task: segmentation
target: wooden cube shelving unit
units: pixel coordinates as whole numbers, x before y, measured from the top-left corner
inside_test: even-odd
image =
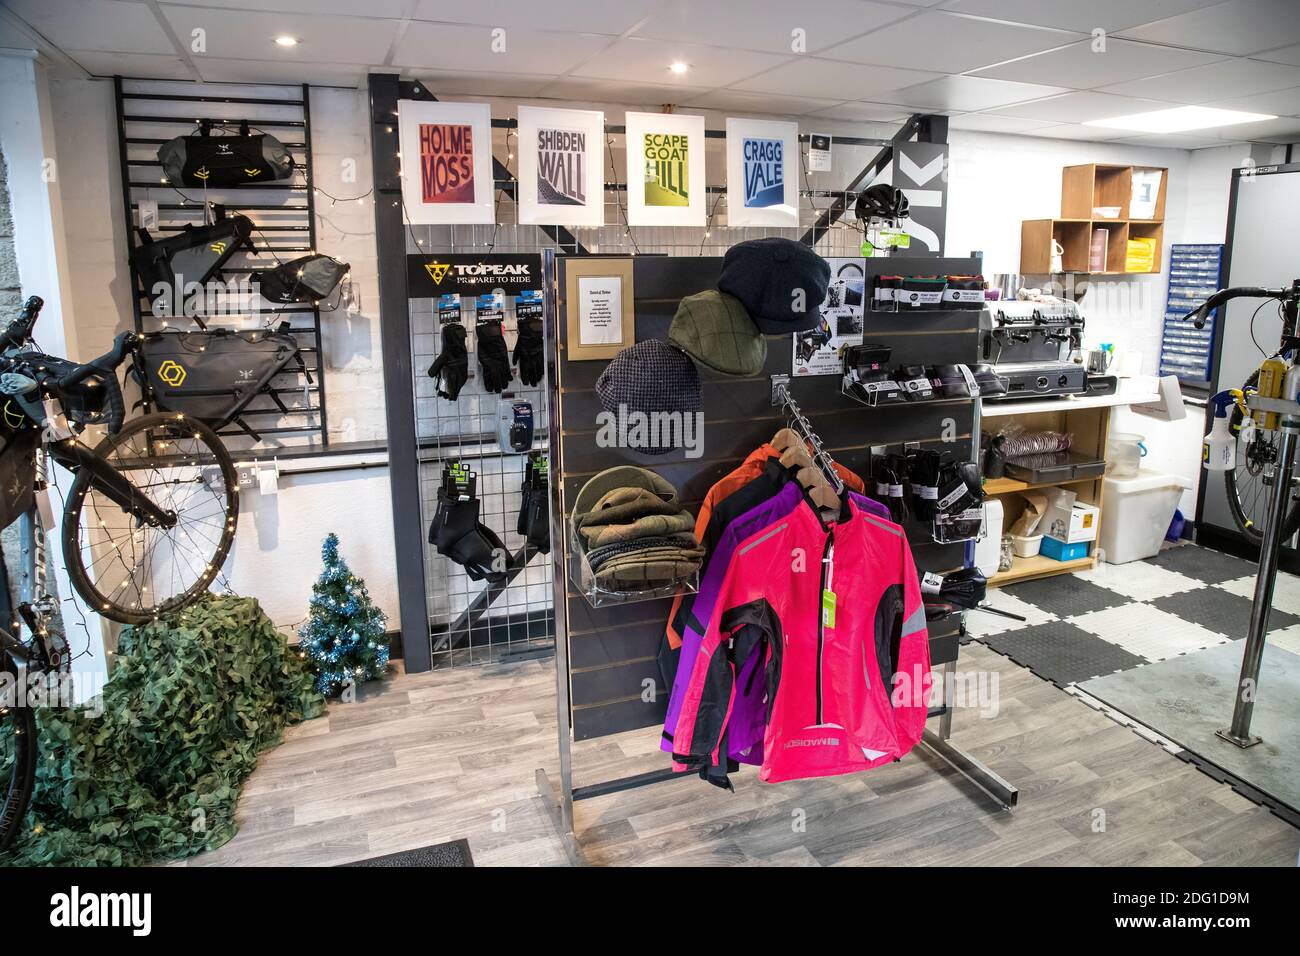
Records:
[[[1025,220],[1022,224],[1020,272],[1024,274],[1046,274],[1051,272],[1052,239],[1063,246],[1062,272],[1090,275],[1131,275],[1159,273],[1162,269],[1165,204],[1169,171],[1162,167],[1144,167],[1086,164],[1063,169],[1061,216],[1053,219]],[[1162,175],[1153,219],[1136,219],[1131,217],[1132,182],[1134,170],[1159,169]],[[1155,240],[1155,256],[1152,269],[1142,272],[1131,272],[1126,269],[1127,243],[1130,238],[1151,238]],[[1090,269],[1090,245],[1094,229],[1108,230],[1106,269]],[[1102,217],[1095,210],[1103,207],[1118,207],[1119,215],[1113,218]]]

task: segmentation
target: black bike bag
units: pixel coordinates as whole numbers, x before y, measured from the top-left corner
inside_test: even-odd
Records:
[[[301,303],[318,302],[331,294],[350,269],[350,265],[323,254],[313,254],[280,264],[275,269],[252,273],[252,280],[258,284],[260,293],[266,300],[279,303]]]
[[[162,410],[185,413],[217,427],[233,422],[258,441],[261,437],[242,417],[251,402],[260,394],[268,395],[283,415],[291,413],[280,397],[280,392],[293,390],[273,388],[272,380],[286,371],[300,371],[311,384],[312,380],[294,336],[282,327],[276,330],[249,330],[213,329],[201,331],[163,330],[142,335],[135,374],[149,400]]]
[[[240,249],[255,250],[250,237],[255,226],[248,217],[237,214],[226,218],[220,207],[216,207],[217,221],[207,226],[186,226],[176,234],[162,239],[155,239],[145,229],[138,230],[141,243],[131,252],[131,259],[146,294],[153,295],[157,284],[162,283],[173,289],[179,281],[182,288],[189,283],[205,284],[214,277],[226,262]],[[182,313],[178,303],[172,310],[177,314]]]
[[[200,121],[199,134],[174,137],[159,148],[158,157],[167,180],[174,186],[219,188],[286,179],[291,176],[295,163],[289,151],[279,139],[267,133],[250,134],[247,121],[240,124],[239,132],[212,136],[212,122]]]

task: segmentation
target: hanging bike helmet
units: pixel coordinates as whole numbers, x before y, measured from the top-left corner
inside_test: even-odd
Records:
[[[902,190],[888,184],[880,183],[870,187],[858,196],[855,207],[855,213],[858,219],[864,222],[874,219],[894,222],[910,217],[908,200]]]

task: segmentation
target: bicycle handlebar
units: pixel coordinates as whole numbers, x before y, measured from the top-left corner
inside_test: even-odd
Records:
[[[21,345],[27,341],[44,304],[44,300],[38,296],[33,295],[26,300],[18,318],[9,324],[0,336],[0,349],[5,349]]]
[[[117,378],[116,371],[129,352],[133,350],[138,340],[137,334],[133,330],[120,333],[115,339],[112,347],[107,353],[80,366],[58,380],[57,387],[61,390],[71,388],[93,375],[101,375],[104,392],[105,416],[105,426],[110,435],[119,432],[125,420],[125,403]]]
[[[1211,311],[1230,300],[1243,297],[1258,298],[1273,298],[1283,302],[1300,298],[1300,281],[1291,287],[1279,289],[1270,289],[1259,287],[1238,287],[1219,290],[1213,294],[1201,305],[1183,316],[1183,321],[1192,321],[1197,329],[1203,329]]]

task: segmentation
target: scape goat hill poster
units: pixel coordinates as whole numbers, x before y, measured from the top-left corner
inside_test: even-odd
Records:
[[[795,171],[798,158],[798,126],[794,123],[727,118],[727,221],[729,226],[798,226],[798,181]]]
[[[628,187],[628,221],[631,226],[704,226],[706,222],[705,177],[705,134],[703,117],[674,114],[630,113],[626,113],[626,180]]]
[[[399,139],[401,158],[403,200],[408,221],[415,224],[490,223],[494,221],[490,106],[486,104],[431,102],[400,100],[399,105]]]
[[[604,116],[602,112],[518,106],[519,218],[520,223],[574,226],[604,226]]]

